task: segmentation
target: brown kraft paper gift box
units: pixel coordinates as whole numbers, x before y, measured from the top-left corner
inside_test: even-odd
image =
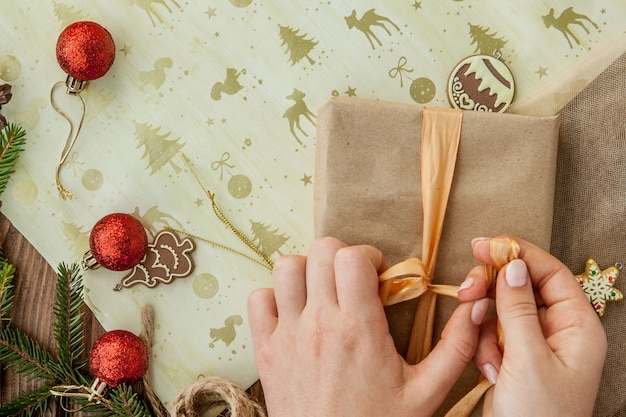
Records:
[[[333,236],[349,244],[370,244],[382,250],[389,267],[408,258],[421,256],[423,222],[420,171],[420,140],[422,128],[422,106],[352,98],[334,98],[318,110],[314,199],[316,237]],[[530,241],[547,250],[550,248],[559,124],[558,117],[537,117],[479,112],[463,112],[459,150],[432,283],[459,285],[476,262],[471,253],[470,241],[473,237],[512,234]],[[413,300],[385,308],[399,354],[405,355],[417,301]],[[471,365],[452,391],[441,409],[442,414],[478,383],[479,372]],[[436,308],[433,347],[449,316],[459,301],[439,295]]]

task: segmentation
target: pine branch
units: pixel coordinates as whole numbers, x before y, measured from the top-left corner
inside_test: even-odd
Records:
[[[35,390],[25,393],[21,397],[6,404],[0,408],[0,416],[31,417],[40,416],[44,415],[45,411],[50,407],[54,399],[50,392],[51,386],[45,385]]]
[[[62,262],[58,268],[58,278],[56,288],[56,300],[53,310],[55,319],[53,326],[55,337],[58,347],[57,352],[59,371],[72,383],[79,385],[89,383],[78,371],[86,366],[86,360],[81,358],[85,350],[84,341],[84,313],[81,312],[84,306],[82,295],[82,275],[80,275],[80,268],[78,264],[67,265]]]
[[[9,315],[13,305],[14,296],[12,280],[13,280],[15,272],[15,268],[0,256],[0,328],[3,327],[5,322],[10,323],[10,319]]]
[[[78,404],[82,404],[83,408],[83,412],[92,417],[111,417],[115,416],[128,417],[151,417],[153,416],[146,405],[133,390],[131,386],[125,385],[121,385],[109,391],[108,399],[97,403],[89,402],[83,399],[77,401]]]
[[[26,138],[26,132],[19,126],[13,123],[9,123],[4,129],[0,130],[0,146],[1,150],[0,157],[0,195],[4,192],[10,176],[14,171],[14,169],[19,153],[23,151]]]
[[[5,364],[9,368],[15,368],[16,372],[27,376],[54,381],[60,379],[54,369],[54,358],[50,353],[28,336],[20,331],[9,326],[0,329],[0,363]]]

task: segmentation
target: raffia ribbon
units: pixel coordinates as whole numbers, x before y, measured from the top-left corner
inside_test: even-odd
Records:
[[[462,111],[455,109],[431,108],[423,108],[423,116],[421,142],[421,168],[422,198],[424,221],[421,259],[411,258],[390,268],[379,276],[379,295],[385,306],[420,297],[406,359],[410,363],[416,363],[423,359],[431,350],[434,311],[437,293],[456,296],[457,287],[432,284],[432,280],[449,196],[456,162],[461,133]]]
[[[431,350],[432,345],[435,307],[437,294],[458,297],[458,286],[436,284],[432,282],[445,215],[453,179],[461,133],[462,111],[453,109],[424,108],[421,141],[421,180],[422,184],[423,226],[422,257],[408,259],[391,267],[379,276],[379,295],[383,305],[387,306],[420,297],[414,321],[406,357],[407,362],[414,364],[424,359]],[[507,238],[490,239],[490,255],[496,266],[485,264],[485,272],[489,287],[493,287],[498,271],[506,264],[519,256],[519,245],[513,239]],[[467,395],[448,412],[447,417],[460,417],[469,415],[491,384],[483,378]],[[499,336],[498,345],[503,349],[503,342],[499,328]]]

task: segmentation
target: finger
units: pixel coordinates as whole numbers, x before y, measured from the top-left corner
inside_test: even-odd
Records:
[[[571,308],[579,308],[587,303],[586,298],[574,278],[570,270],[557,259],[542,249],[522,239],[515,237],[510,237],[518,242],[520,247],[519,258],[526,262],[533,285],[537,290],[542,301],[547,307],[565,301],[574,303]],[[494,265],[490,255],[489,239],[479,238],[471,242],[474,255],[478,260]]]
[[[334,262],[335,256],[338,250],[346,246],[345,244],[338,240],[333,238],[326,237],[318,239],[314,242],[309,250],[306,267],[306,280],[307,304],[316,305],[320,305],[337,304],[337,299],[334,270]]]
[[[435,347],[425,359],[413,367],[418,375],[410,382],[415,385],[410,388],[414,392],[421,392],[421,398],[428,398],[435,410],[443,401],[452,387],[456,382],[467,365],[473,358],[478,343],[479,327],[490,303],[488,299],[483,299],[473,302],[463,303],[456,309],[446,324],[440,340]]]
[[[495,316],[491,316],[486,318],[481,327],[479,340],[474,358],[474,362],[485,378],[486,378],[494,385],[497,379],[502,362],[502,354],[498,348],[497,325],[497,320]]]
[[[275,330],[278,324],[278,313],[273,290],[269,288],[262,288],[253,291],[248,298],[247,307],[249,324],[253,341],[256,346],[262,345],[271,335]]]
[[[516,259],[507,264],[499,273],[497,283],[497,289],[496,304],[498,315],[502,328],[505,346],[505,352],[510,352],[514,358],[526,358],[530,355],[537,360],[536,356],[545,350],[545,340],[540,326],[533,288],[526,263],[520,259]]]
[[[285,255],[276,260],[272,273],[274,285],[274,293],[279,319],[286,319],[298,317],[304,308],[306,301],[306,279],[305,275],[306,267],[306,257],[298,255]]]
[[[459,300],[463,302],[476,300],[487,296],[488,294],[487,282],[485,274],[485,268],[482,266],[476,266],[470,271],[465,280],[460,286],[458,293]]]
[[[335,270],[337,297],[341,309],[354,317],[358,317],[368,320],[372,314],[379,315],[384,312],[378,294],[378,273],[384,269],[383,255],[380,251],[370,246],[363,245],[342,248],[337,253],[335,259]]]

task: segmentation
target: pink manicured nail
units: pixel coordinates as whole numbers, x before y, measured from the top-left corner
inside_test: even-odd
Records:
[[[481,325],[484,318],[489,307],[490,301],[486,298],[482,298],[484,299],[477,300],[474,304],[471,311],[470,317],[473,323],[477,325]]]
[[[526,265],[524,261],[520,259],[517,259],[510,262],[506,267],[505,275],[508,286],[512,288],[520,288],[525,286],[527,282],[528,278],[528,270]]]
[[[481,371],[482,373],[487,379],[491,384],[496,384],[498,377],[499,373],[495,366],[489,363],[488,363],[484,365],[483,364]]]
[[[469,288],[473,286],[475,281],[474,278],[470,277],[467,277],[463,283],[459,286],[458,291],[464,290]]]
[[[482,242],[483,242],[491,240],[487,237],[477,237],[473,239],[472,238],[471,244],[472,248],[475,248],[475,246]]]

